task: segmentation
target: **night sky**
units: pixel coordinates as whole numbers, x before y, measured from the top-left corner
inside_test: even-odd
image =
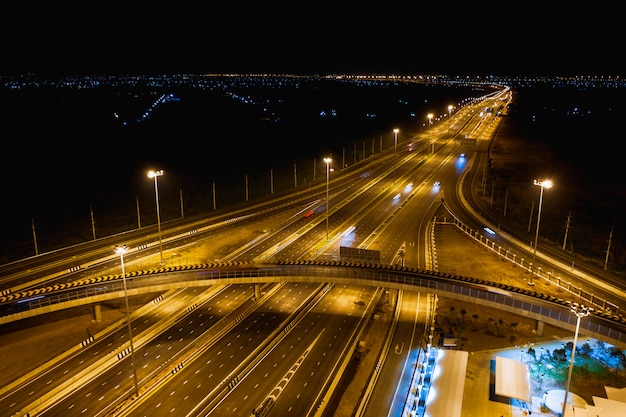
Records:
[[[621,14],[618,10],[574,9],[525,3],[518,5],[490,2],[461,5],[449,3],[374,4],[356,3],[349,6],[330,3],[202,3],[182,2],[170,3],[89,2],[36,4],[21,2],[3,6],[0,33],[3,43],[0,65],[0,77],[10,78],[30,74],[40,77],[205,74],[288,74],[311,75],[351,74],[476,76],[483,80],[488,76],[587,76],[626,77]],[[28,152],[7,153],[11,187],[5,184],[5,198],[16,211],[22,203],[48,214],[55,208],[67,213],[76,206],[84,218],[93,200],[67,193],[60,204],[54,204],[19,181],[37,181],[43,170],[46,186],[62,182],[58,167],[69,166],[74,170],[66,176],[77,182],[84,181],[84,175],[76,174],[83,165],[122,175],[116,146],[123,142],[108,141],[105,146],[97,144],[92,126],[87,126],[74,143],[66,136],[55,136],[48,127],[32,134],[9,126],[15,125],[12,109],[3,109],[4,138],[21,144]],[[158,145],[124,142],[125,147],[134,146],[144,152],[156,150],[170,153],[171,137]],[[71,165],[50,156],[46,149],[67,153],[72,159]],[[48,170],[35,163],[35,156],[55,162],[57,168]],[[19,224],[25,234],[30,233],[28,221],[17,222],[12,216],[5,216],[8,222]],[[105,151],[113,155],[103,162],[92,159]],[[11,188],[29,194],[22,199],[11,193]],[[102,190],[90,178],[87,190]],[[33,205],[26,199],[36,199],[47,204]],[[607,105],[611,107],[624,101],[620,98]],[[143,182],[150,197],[150,184]],[[95,108],[85,107],[84,111],[95,112]],[[18,121],[28,127],[28,119]],[[47,114],[33,110],[32,115]],[[10,170],[12,164],[22,170]]]
[[[70,6],[56,2],[42,6],[21,2],[19,6],[3,6],[3,23],[0,27],[3,45],[0,75],[15,75],[27,72],[43,75],[121,74],[230,73],[244,72],[313,74],[356,73],[477,75],[625,75],[621,13],[609,10],[570,9],[525,3],[519,8],[496,2],[473,3],[461,6],[445,2],[426,4],[396,5],[389,3],[370,5],[359,3],[350,6],[327,3],[260,2],[251,5],[240,3],[206,3],[200,6],[190,2],[138,4],[102,2],[77,2]]]

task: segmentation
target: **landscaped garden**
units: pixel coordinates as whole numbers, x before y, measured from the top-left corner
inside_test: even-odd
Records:
[[[531,396],[542,398],[544,393],[550,390],[564,390],[566,386],[573,345],[574,333],[569,330],[546,325],[542,335],[537,334],[535,320],[479,305],[450,299],[440,299],[437,314],[437,330],[442,341],[444,337],[457,339],[457,349],[473,352],[498,349],[519,351],[519,360],[527,365],[529,372]],[[593,396],[608,398],[604,387],[626,388],[626,355],[624,351],[602,341],[585,337],[581,335],[578,340],[569,391],[581,397],[589,404],[593,404]]]

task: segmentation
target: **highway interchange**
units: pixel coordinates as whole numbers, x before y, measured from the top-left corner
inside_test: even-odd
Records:
[[[270,415],[328,415],[327,404],[368,323],[381,307],[398,305],[395,332],[390,331],[388,346],[403,346],[402,353],[383,358],[387,364],[376,385],[376,401],[364,405],[360,415],[380,415],[382,397],[389,415],[398,415],[404,405],[396,396],[405,366],[428,339],[433,299],[431,294],[345,282],[255,280],[180,285],[180,280],[171,285],[173,271],[129,275],[130,294],[152,291],[157,299],[132,313],[133,351],[131,359],[126,322],[121,322],[44,368],[3,389],[0,396],[0,406],[12,415],[171,416],[247,416],[271,399]],[[475,216],[458,194],[469,167],[484,164],[484,152],[499,123],[498,114],[483,111],[486,106],[506,107],[510,94],[506,89],[467,103],[427,133],[349,168],[333,170],[325,181],[283,196],[229,210],[219,211],[207,218],[186,220],[163,225],[163,248],[168,254],[196,244],[211,245],[212,257],[202,269],[239,270],[251,265],[269,265],[278,261],[336,261],[341,247],[357,248],[380,256],[378,263],[430,270],[438,269],[432,251],[432,220],[444,201],[447,208],[471,227],[481,230],[487,220]],[[89,303],[96,294],[104,299],[124,296],[120,286],[119,258],[111,248],[122,243],[132,248],[125,258],[129,266],[157,258],[159,247],[155,228],[146,228],[2,267],[2,312],[6,321],[40,313],[56,297],[59,306],[69,294],[80,293]],[[599,287],[592,292],[620,310],[613,288]],[[494,236],[492,241],[512,247],[502,236]]]

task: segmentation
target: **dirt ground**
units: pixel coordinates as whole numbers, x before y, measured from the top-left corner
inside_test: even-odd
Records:
[[[56,356],[77,345],[106,327],[125,317],[125,311],[121,302],[102,306],[102,322],[95,322],[90,306],[64,311],[7,325],[0,326],[0,373],[0,386],[4,386]],[[536,324],[534,320],[467,302],[440,297],[437,323],[441,330],[449,332],[460,339],[460,348],[471,353],[467,375],[477,374],[479,367],[484,366],[483,360],[501,349],[519,350],[523,347],[562,340],[573,337],[570,331],[546,325],[542,335],[538,335],[535,330]],[[481,278],[523,287],[528,277],[525,272],[498,257],[490,251],[473,242],[453,226],[440,226],[436,232],[438,265],[441,271]],[[369,375],[376,361],[376,344],[383,339],[384,326],[373,326],[366,339],[371,347],[370,353],[363,358],[355,374],[354,381],[364,381],[358,375]],[[350,405],[357,400],[364,387],[356,382],[347,387],[341,402],[342,406],[335,411],[334,417],[349,416]],[[131,298],[131,309],[135,309],[150,301],[155,295]],[[206,259],[207,253],[202,248],[180,255],[196,259]],[[535,281],[537,290],[541,291],[542,282]],[[497,163],[510,164],[503,159]]]
[[[487,171],[486,186],[484,190],[474,190],[481,196],[484,210],[496,213],[503,218],[502,223],[508,225],[515,224],[522,229],[535,230],[540,187],[533,185],[533,180],[552,179],[555,186],[545,190],[542,205],[540,238],[542,242],[561,248],[565,240],[565,250],[577,261],[593,262],[599,268],[604,267],[607,242],[611,238],[611,251],[608,261],[609,270],[625,279],[626,248],[624,239],[617,233],[621,226],[619,218],[606,218],[611,213],[619,213],[626,210],[626,201],[624,187],[612,187],[597,181],[593,182],[583,174],[584,170],[547,144],[522,137],[505,120],[492,144],[489,153],[491,164]],[[610,237],[611,225],[617,232]]]
[[[117,302],[108,302],[101,305],[102,321],[98,322],[94,320],[93,308],[89,305],[47,314],[45,317],[35,317],[0,326],[0,355],[3,359],[0,363],[0,386],[4,386],[42,365],[51,359],[78,345],[107,327],[126,317],[125,305],[121,299]],[[152,300],[156,295],[147,295],[129,298],[129,306],[131,310],[137,309]]]
[[[459,337],[461,344],[458,348],[471,353],[468,365],[468,374],[475,374],[479,368],[488,366],[489,359],[502,349],[519,350],[521,346],[539,345],[544,342],[553,342],[573,337],[571,331],[549,325],[545,325],[543,335],[536,334],[536,320],[468,302],[440,297],[437,310],[437,323],[441,332],[450,332],[452,336]],[[468,276],[497,280],[515,285],[525,285],[525,273],[473,241],[452,225],[439,225],[436,232],[438,266],[440,270]],[[358,402],[364,387],[362,381],[366,381],[377,362],[377,354],[384,339],[386,329],[385,322],[392,319],[392,314],[381,314],[379,322],[371,326],[364,340],[370,351],[362,359],[349,385],[345,391],[332,417],[351,417],[355,406]]]
[[[3,386],[65,351],[79,344],[92,335],[126,316],[122,300],[102,305],[102,322],[93,321],[93,312],[89,306],[50,314],[43,320],[39,317],[0,327],[0,356],[8,360],[0,361],[0,384]],[[440,297],[437,312],[437,324],[441,331],[450,333],[461,340],[459,348],[471,353],[468,365],[468,375],[478,375],[489,359],[504,348],[521,354],[523,346],[538,346],[543,343],[558,342],[572,338],[571,331],[546,325],[541,336],[535,332],[535,320],[467,302]],[[436,235],[439,270],[470,276],[496,280],[516,285],[525,285],[526,273],[473,241],[452,225],[442,225],[437,227]],[[377,360],[378,347],[386,331],[386,321],[391,320],[391,314],[382,314],[365,338],[369,351],[361,360],[355,371],[353,381],[346,388],[333,417],[350,416],[363,390],[362,381],[366,380]],[[153,299],[154,295],[130,298],[131,310],[138,308]],[[201,249],[196,248],[187,255],[194,258],[206,256]],[[540,395],[539,389],[549,387],[550,381],[545,381],[540,388],[535,384],[535,394]],[[537,286],[543,285],[535,280]]]
[[[92,309],[88,306],[49,314],[45,317],[32,318],[0,327],[0,356],[8,360],[0,361],[0,385],[4,386],[29,371],[36,368],[52,358],[79,344],[91,336],[125,317],[124,303],[120,302],[110,302],[102,306],[102,322],[95,322]],[[440,298],[438,312],[438,323],[441,328],[456,333],[462,318],[467,322],[462,334],[462,349],[472,352],[497,349],[571,336],[571,332],[546,326],[543,337],[535,334],[533,320],[466,302]],[[493,272],[497,270],[497,279],[518,284],[524,280],[523,272],[500,259],[490,251],[481,248],[453,226],[440,226],[440,232],[437,232],[438,262],[441,270],[472,276],[496,279]],[[371,343],[370,354],[363,358],[360,368],[364,372],[369,373],[367,360],[375,360],[376,352],[375,344],[382,339],[385,325],[371,327],[371,333],[367,336]],[[155,295],[130,298],[131,310],[138,308],[153,299]],[[489,321],[502,322],[497,331],[487,332]],[[197,247],[187,255],[200,258],[206,255]],[[357,393],[347,395],[358,396],[362,387],[356,386],[351,389]],[[476,257],[476,250],[485,252]]]

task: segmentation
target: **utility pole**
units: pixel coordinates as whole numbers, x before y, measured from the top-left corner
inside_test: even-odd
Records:
[[[34,218],[32,218],[31,223],[32,232],[33,236],[35,253],[37,255],[39,254],[37,242],[35,226]]]
[[[486,192],[486,169],[484,166],[483,170],[482,181],[482,188],[483,188],[482,192],[482,196],[484,197]]]
[[[503,213],[504,217],[506,217],[507,212],[508,194],[508,185],[505,190],[505,199]]]
[[[138,227],[140,230],[141,226],[141,221],[140,212],[139,199],[137,194],[136,196],[136,207],[138,223]]]
[[[534,207],[534,202],[533,200],[531,207],[530,216],[529,220],[528,227],[527,231],[530,232],[531,228],[532,221],[533,217]]]
[[[95,223],[93,211],[91,205],[90,207],[90,214],[92,230],[93,240],[96,240]]]
[[[565,232],[564,240],[563,243],[562,250],[566,251],[566,245],[569,231],[571,223],[571,212],[570,212],[567,217]]]
[[[604,266],[604,270],[607,270],[607,266],[610,253],[611,242],[612,240],[613,230],[614,228],[612,227],[609,238],[607,250],[606,249],[606,254]]]
[[[216,210],[216,187],[215,180],[212,181],[212,185],[213,203],[213,210]]]
[[[181,219],[184,219],[184,209],[183,196],[183,192],[181,187],[179,190],[180,207],[181,211]]]

